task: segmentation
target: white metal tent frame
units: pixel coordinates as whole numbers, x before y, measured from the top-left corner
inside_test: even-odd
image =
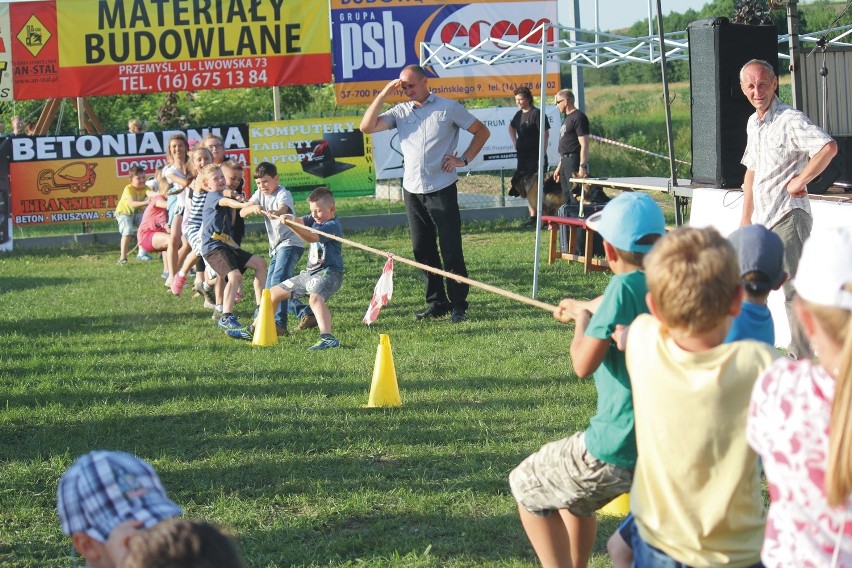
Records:
[[[515,42],[489,37],[474,46],[463,48],[452,44],[421,42],[420,47],[420,66],[439,66],[445,69],[527,62],[533,57],[541,62],[540,95],[543,106],[547,98],[547,64],[598,69],[630,63],[663,64],[668,61],[689,60],[688,37],[686,30],[652,36],[634,37],[543,22]],[[852,47],[846,39],[852,32],[852,24],[797,36],[800,44],[819,45],[819,41],[832,46]],[[541,238],[542,198],[537,199],[537,226],[536,231],[532,298],[537,296]],[[677,209],[680,201],[674,190],[677,184],[673,163],[667,191],[675,196]],[[544,156],[544,121],[540,121],[539,156]],[[666,119],[670,142],[670,162],[674,160],[671,144],[671,122],[667,107]],[[778,35],[778,43],[787,45],[791,37],[790,33]],[[543,176],[538,176],[538,196],[543,196]],[[663,75],[664,94],[668,97],[668,86],[664,70]],[[548,36],[555,33],[557,38],[564,34],[567,38],[547,41]],[[790,60],[789,54],[779,53],[779,60]],[[537,44],[530,41],[535,37],[542,38]],[[581,37],[594,37],[595,41],[586,41]],[[838,34],[830,40],[826,39],[832,33]],[[539,171],[543,171],[543,162],[539,163]]]
[[[567,66],[574,66],[599,69],[629,63],[660,64],[662,48],[659,36],[634,37],[549,23],[544,23],[533,29],[526,35],[513,42],[498,38],[486,38],[475,46],[465,49],[454,45],[423,42],[420,46],[420,65],[425,66],[438,66],[448,68],[528,62],[531,57],[544,58],[547,62]],[[797,36],[801,43],[815,45],[829,34],[838,33],[835,37],[826,41],[827,45],[852,47],[845,39],[852,34],[852,24]],[[687,31],[665,32],[663,43],[668,61],[684,60],[689,58]],[[571,37],[547,43],[544,47],[540,44],[529,43],[530,38],[540,35],[546,39],[549,29],[567,33]],[[788,45],[791,34],[779,34],[778,45]],[[790,55],[779,52],[779,60],[790,60]],[[577,40],[578,36],[595,37],[594,41]]]

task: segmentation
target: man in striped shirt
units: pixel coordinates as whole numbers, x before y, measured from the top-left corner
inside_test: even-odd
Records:
[[[813,224],[806,185],[823,172],[837,153],[837,143],[826,133],[814,124],[801,112],[780,101],[775,95],[778,83],[773,67],[764,60],[751,60],[739,71],[742,91],[757,111],[748,120],[746,150],[741,162],[747,169],[742,188],[744,193],[741,225],[761,224],[778,234],[784,243],[784,269],[791,279],[795,276],[803,244],[809,235]],[[796,358],[810,358],[813,354],[793,309],[793,287],[790,279],[784,284],[785,304],[792,339],[787,353]]]

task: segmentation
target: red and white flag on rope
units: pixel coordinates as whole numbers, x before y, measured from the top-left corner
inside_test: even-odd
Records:
[[[383,268],[382,273],[374,289],[373,295],[363,320],[368,326],[377,320],[381,307],[387,305],[392,296],[393,290],[393,257],[389,255],[387,260]]]

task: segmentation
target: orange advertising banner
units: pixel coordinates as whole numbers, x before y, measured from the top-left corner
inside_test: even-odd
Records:
[[[15,226],[82,221],[107,220],[113,218],[115,207],[124,187],[129,183],[129,170],[131,166],[141,166],[150,177],[165,164],[165,149],[169,139],[174,133],[183,132],[190,141],[200,140],[210,131],[223,137],[226,157],[240,163],[249,171],[251,166],[247,125],[232,125],[199,130],[150,132],[138,134],[28,137],[24,136],[7,138],[11,143],[11,162],[9,166],[9,179],[11,190],[11,218]]]
[[[243,165],[247,190],[252,187],[254,168],[262,161],[276,165],[282,183],[295,194],[308,192],[319,186],[326,186],[339,196],[373,195],[375,185],[375,170],[370,139],[358,130],[359,117],[328,117],[322,118],[216,126],[210,128],[154,132],[72,136],[17,136],[0,138],[0,224],[5,213],[3,207],[3,173],[8,168],[11,191],[11,219],[14,226],[111,219],[123,189],[129,182],[129,171],[132,166],[140,166],[150,176],[165,165],[165,151],[170,137],[179,132],[185,134],[191,145],[211,132],[223,137],[226,157]]]
[[[12,38],[13,96],[15,100],[119,94],[138,94],[169,91],[327,83],[331,81],[330,33],[327,3],[239,0],[227,2],[188,2],[177,0],[48,0],[10,4],[9,14]]]
[[[12,207],[13,222],[16,226],[73,221],[93,221],[112,218],[117,203],[127,179],[121,180],[109,175],[110,159],[101,158],[67,162],[56,160],[37,163],[39,167],[29,167],[20,164],[12,165],[11,183],[14,188]],[[22,192],[18,188],[35,188],[35,191]],[[98,172],[108,174],[98,179]]]

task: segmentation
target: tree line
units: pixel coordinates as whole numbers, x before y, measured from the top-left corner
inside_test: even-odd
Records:
[[[713,0],[699,10],[689,9],[682,13],[673,12],[663,17],[664,32],[684,31],[691,22],[717,17],[726,17],[734,23],[775,25],[779,34],[787,32],[786,1],[782,9],[770,9],[766,0]],[[631,63],[612,67],[584,71],[584,81],[586,85],[598,85],[656,83],[661,81],[661,70],[659,66],[640,63]],[[799,33],[803,34],[828,29],[845,8],[846,3],[826,0],[817,0],[811,3],[798,5]],[[667,62],[667,76],[670,82],[689,81],[688,61]],[[646,18],[619,32],[627,36],[639,37],[648,35],[648,19]],[[833,27],[852,24],[852,12],[845,12]],[[787,53],[787,46],[779,44],[779,51]],[[787,69],[780,69],[780,74],[787,74]],[[653,29],[657,29],[655,17]]]
[[[152,130],[175,128],[197,128],[207,126],[273,120],[273,90],[269,88],[256,88],[91,97],[88,102],[108,133],[119,133],[127,130],[128,119],[139,118]],[[673,12],[663,17],[663,25],[666,32],[685,30],[692,21],[723,16],[735,21],[739,18],[766,18],[781,32],[787,32],[786,9],[769,10],[766,0],[713,0],[699,10],[690,9],[681,13]],[[331,85],[284,86],[279,89],[283,118],[357,115],[364,111],[362,107],[337,107]],[[660,66],[638,63],[631,63],[602,69],[589,69],[584,72],[584,81],[587,86],[621,84],[656,83],[661,81]],[[846,3],[817,0],[812,3],[798,5],[800,32],[805,33],[827,29],[844,9]],[[0,102],[0,114],[8,127],[12,116],[19,116],[26,121],[36,121],[45,103],[40,101]],[[51,134],[73,134],[77,132],[77,114],[72,100],[68,99],[50,129]],[[673,82],[689,80],[688,61],[668,62],[668,79]],[[648,19],[642,19],[620,34],[638,37],[648,34]],[[852,13],[845,13],[835,25],[852,24]],[[570,84],[570,75],[566,70],[562,84]],[[495,104],[495,101],[482,101],[481,104]]]

